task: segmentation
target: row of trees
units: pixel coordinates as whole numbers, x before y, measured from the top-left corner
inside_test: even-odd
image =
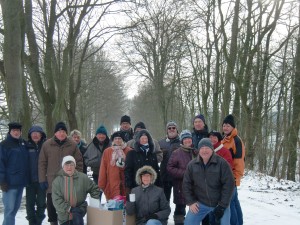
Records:
[[[27,127],[36,122],[44,124],[49,135],[58,120],[67,120],[71,130],[78,127],[89,140],[99,123],[104,123],[111,131],[123,113],[129,112],[135,123],[141,119],[156,138],[164,135],[164,127],[168,120],[174,119],[182,129],[191,128],[191,121],[194,115],[200,113],[205,114],[209,128],[220,130],[223,117],[231,112],[235,115],[240,135],[245,142],[247,151],[246,162],[249,169],[254,169],[284,178],[295,180],[300,173],[298,142],[300,118],[300,67],[300,33],[299,28],[300,8],[297,0],[280,0],[276,1],[260,0],[231,0],[227,1],[213,0],[150,0],[128,1],[74,0],[59,1],[55,0],[1,0],[2,12],[3,60],[0,64],[1,74],[1,99],[1,117],[8,120],[20,120]],[[130,101],[124,102],[127,89],[124,83],[127,75],[134,76],[135,81],[130,85],[139,85],[139,93]]]

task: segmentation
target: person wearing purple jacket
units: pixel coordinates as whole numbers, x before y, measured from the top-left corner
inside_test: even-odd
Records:
[[[185,208],[186,208],[186,204],[182,189],[182,184],[184,175],[187,165],[191,160],[197,156],[195,149],[193,148],[192,137],[192,133],[188,130],[183,130],[180,135],[181,146],[176,150],[172,153],[167,166],[167,170],[172,177],[173,187],[173,201],[176,206],[175,209],[173,218],[174,218],[175,225],[183,225],[186,213]]]

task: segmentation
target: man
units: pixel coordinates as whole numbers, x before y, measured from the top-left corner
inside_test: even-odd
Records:
[[[94,181],[98,186],[98,179],[100,166],[103,153],[105,149],[111,146],[111,143],[107,134],[107,132],[106,128],[102,125],[100,125],[96,131],[96,134],[91,143],[88,145],[87,150],[83,157],[84,157],[84,161],[87,166],[91,167],[91,169],[93,173],[92,176]]]
[[[121,117],[120,124],[120,131],[121,131],[124,138],[125,142],[127,142],[132,139],[133,139],[133,135],[134,135],[133,131],[131,127],[131,118],[129,116],[125,115]]]
[[[75,129],[71,131],[70,136],[72,139],[77,145],[77,146],[79,149],[82,155],[83,157],[87,149],[87,147],[86,143],[82,140],[81,136],[82,136],[80,131]],[[83,173],[87,174],[87,167],[85,163],[84,162],[83,160]]]
[[[76,163],[75,159],[71,156],[64,156],[62,163],[62,168],[53,182],[52,195],[52,200],[58,214],[58,219],[61,225],[84,225],[84,221],[83,219],[86,213],[87,209],[87,204],[86,200],[88,193],[93,198],[99,199],[99,190],[97,186],[86,174],[79,172],[75,169]]]
[[[199,155],[189,163],[183,179],[183,191],[186,202],[189,207],[189,211],[185,219],[185,225],[199,225],[203,218],[211,212],[214,214],[216,224],[226,225],[230,225],[230,209],[229,205],[234,189],[234,178],[229,164],[221,157],[214,153],[214,149],[209,138],[204,138],[198,143]]]
[[[39,179],[40,185],[43,189],[47,190],[47,204],[48,220],[51,225],[57,225],[57,214],[52,201],[52,183],[57,173],[61,168],[61,163],[64,156],[70,155],[74,157],[76,161],[76,169],[81,172],[83,171],[83,161],[82,156],[75,142],[67,137],[67,128],[65,122],[58,122],[55,127],[54,132],[54,136],[43,144],[39,157]]]
[[[127,146],[131,147],[132,149],[134,148],[135,140],[137,133],[142,130],[146,129],[146,127],[144,123],[143,122],[139,122],[135,125],[134,130],[134,138],[131,140],[127,142]],[[154,151],[156,154],[158,163],[160,163],[162,161],[163,157],[163,153],[157,140],[153,139],[154,147]]]
[[[168,201],[170,201],[171,193],[173,184],[172,183],[172,177],[167,170],[167,165],[172,152],[180,147],[180,141],[178,133],[178,129],[177,124],[173,121],[169,121],[166,126],[166,129],[167,137],[159,141],[159,143],[160,147],[163,152],[163,159],[160,166],[160,171],[164,192]]]
[[[26,204],[27,220],[29,221],[29,225],[41,225],[45,217],[46,199],[46,190],[41,188],[39,184],[38,175],[38,164],[39,156],[41,149],[42,145],[46,139],[46,135],[41,126],[32,126],[29,131],[28,134],[27,148],[29,153],[29,157],[30,179],[29,184],[26,188]]]
[[[15,225],[15,217],[18,210],[20,206],[24,187],[28,184],[29,176],[29,161],[28,152],[25,145],[25,141],[21,137],[21,133],[22,125],[16,122],[12,122],[8,124],[9,130],[6,139],[0,143],[0,182],[2,193],[2,199],[4,207],[4,219],[2,225]]]
[[[225,148],[229,149],[233,157],[233,172],[235,180],[235,188],[233,196],[231,202],[230,206],[231,212],[231,225],[243,225],[243,215],[239,200],[238,199],[237,186],[240,186],[240,182],[242,177],[244,173],[245,165],[245,148],[243,143],[241,139],[238,135],[238,132],[235,126],[234,116],[229,115],[224,118],[223,125],[224,139],[223,137],[222,143]]]

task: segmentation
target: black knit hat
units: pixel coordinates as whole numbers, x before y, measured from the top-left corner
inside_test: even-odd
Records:
[[[223,124],[230,124],[234,129],[235,127],[235,123],[233,115],[230,114],[226,116],[223,121]]]
[[[66,124],[63,122],[58,122],[55,127],[54,133],[55,133],[60,130],[63,130],[67,132],[65,133],[69,132],[67,130]]]
[[[122,122],[126,122],[130,124],[131,124],[131,118],[129,116],[125,115],[121,117],[120,124],[124,123]]]
[[[11,122],[8,124],[9,130],[9,134],[12,129],[17,129],[21,130],[22,129],[22,125],[20,123],[16,122]]]
[[[134,133],[135,132],[137,128],[144,129],[146,129],[146,127],[144,123],[143,122],[139,122],[135,125],[134,129]]]
[[[217,131],[213,130],[209,132],[211,133],[208,134],[209,138],[211,135],[217,137],[219,142],[220,141],[223,139],[221,133]]]
[[[205,118],[203,114],[198,114],[200,115],[196,115],[193,120],[194,123],[195,119],[199,118],[200,119],[202,120],[205,125]]]
[[[111,136],[111,141],[113,141],[115,137],[119,137],[122,138],[123,142],[124,141],[124,137],[122,132],[121,131],[118,131],[114,132]]]

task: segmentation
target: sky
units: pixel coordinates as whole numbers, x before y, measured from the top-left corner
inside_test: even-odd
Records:
[[[241,183],[241,185],[238,189],[238,193],[244,216],[244,225],[281,225],[285,224],[290,225],[296,225],[300,224],[300,183],[283,180],[278,181],[277,179],[272,177],[250,171],[247,171]],[[21,208],[18,212],[16,218],[16,225],[27,225],[28,223],[26,219],[26,212],[24,206],[25,197],[23,199],[23,203]],[[171,204],[172,211],[169,220],[169,225],[174,225],[173,220],[174,204]],[[3,205],[1,200],[0,205],[0,224],[3,220]],[[49,224],[45,218],[43,225],[47,225]]]

